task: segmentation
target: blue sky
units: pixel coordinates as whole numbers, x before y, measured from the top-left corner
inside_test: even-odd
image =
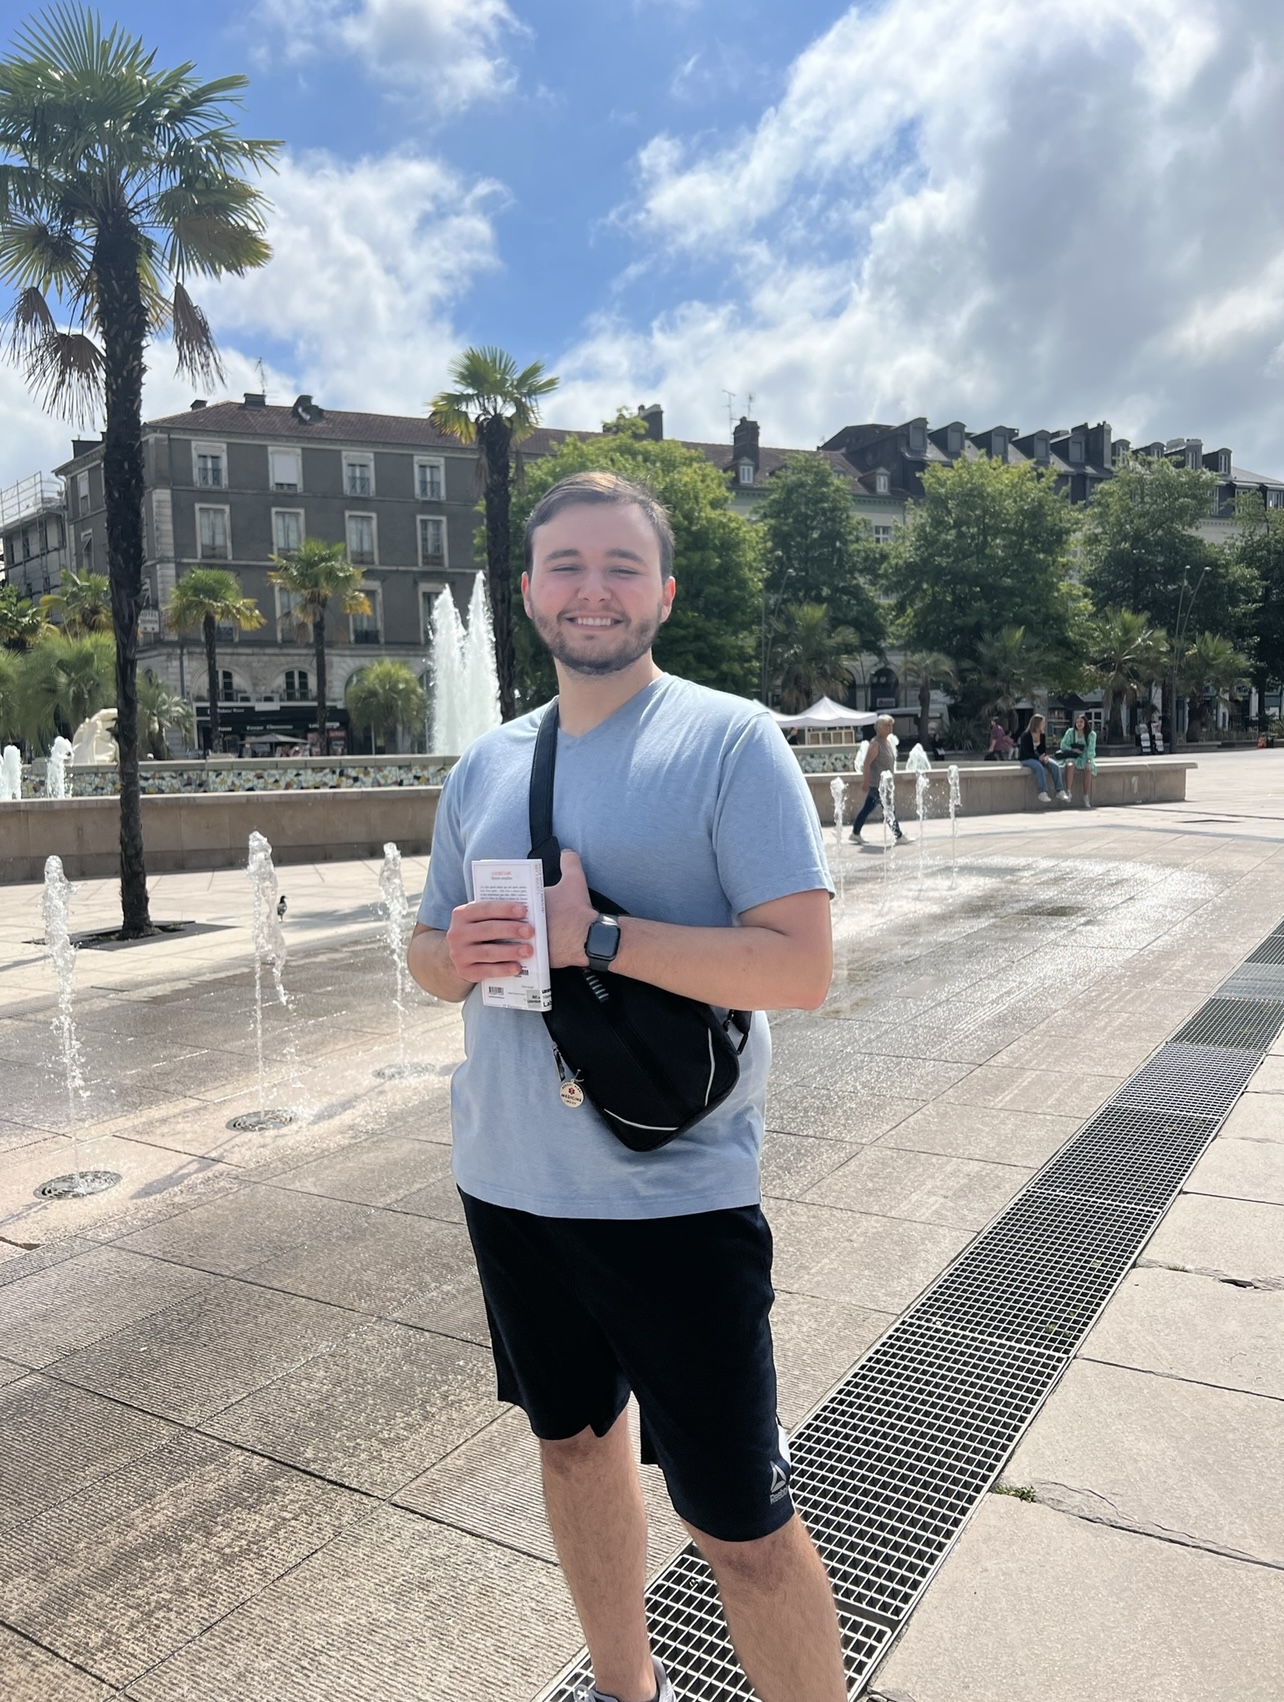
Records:
[[[1068,9],[1061,0],[774,0],[233,0],[214,8],[129,0],[110,15],[154,45],[164,63],[193,59],[203,75],[248,71],[245,130],[286,142],[281,175],[268,183],[276,259],[260,276],[200,288],[227,360],[229,392],[255,387],[260,359],[273,401],[305,389],[334,406],[420,412],[465,343],[495,341],[523,360],[542,357],[564,383],[546,411],[553,423],[593,426],[618,405],[660,400],[675,436],[725,436],[728,390],[754,403],[767,442],[812,445],[850,421],[927,415],[1030,429],[1104,418],[1135,440],[1191,433],[1234,447],[1237,463],[1284,473],[1284,231],[1275,176],[1284,138],[1283,62],[1274,0],[1134,0],[1128,9]],[[67,429],[33,410],[15,373],[0,370],[0,484],[60,459]],[[185,406],[192,392],[157,348],[146,403],[153,414]]]

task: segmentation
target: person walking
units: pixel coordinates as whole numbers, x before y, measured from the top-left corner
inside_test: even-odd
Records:
[[[861,774],[861,783],[865,793],[864,801],[853,823],[850,840],[856,843],[863,843],[861,830],[872,812],[881,802],[880,782],[884,773],[895,773],[896,749],[891,737],[894,726],[894,719],[888,715],[880,715],[876,722],[874,739],[869,742]],[[906,838],[893,812],[891,824],[897,843]]]
[[[1035,713],[1020,736],[1018,748],[1020,763],[1033,773],[1036,782],[1038,801],[1043,804],[1050,804],[1049,783],[1051,779],[1059,802],[1069,804],[1070,798],[1065,788],[1061,769],[1057,762],[1046,753],[1045,716]]]
[[[449,774],[438,807],[426,890],[407,958],[415,981],[440,998],[463,1002],[466,1059],[452,1078],[453,1163],[486,1303],[500,1399],[523,1406],[538,1442],[548,1520],[592,1660],[596,1696],[627,1702],[673,1702],[673,1688],[651,1651],[645,1615],[646,1518],[624,1410],[631,1390],[641,1410],[643,1459],[660,1464],[672,1502],[714,1572],[737,1657],[762,1702],[840,1702],[846,1693],[835,1608],[826,1572],[792,1503],[788,1442],[778,1422],[770,1325],[772,1238],[760,1206],[759,1162],[770,1051],[764,1010],[820,1007],[832,976],[829,881],[818,819],[798,763],[765,709],[661,672],[651,648],[675,598],[670,519],[650,492],[611,473],[584,472],[551,487],[526,525],[525,610],[554,659],[560,693],[552,829],[562,847],[561,880],[545,891],[549,953],[553,968],[592,967],[721,1007],[755,1011],[736,1088],[711,1112],[661,1149],[635,1153],[620,1142],[580,1093],[564,1092],[559,1061],[539,1015],[482,1004],[478,982],[516,975],[534,932],[520,905],[470,901],[471,861],[526,855],[528,786],[541,709],[473,742]],[[608,917],[594,908],[587,880],[628,910]]]
[[[1096,731],[1088,726],[1086,714],[1080,710],[1075,716],[1071,726],[1065,732],[1060,743],[1058,754],[1064,765],[1067,801],[1072,801],[1074,773],[1077,769],[1080,774],[1085,809],[1093,808],[1091,793],[1093,779],[1097,771],[1096,758]]]
[[[997,716],[992,718],[990,729],[990,741],[984,760],[989,761],[1000,761],[1007,760],[1016,748],[1015,744],[1001,720]]]

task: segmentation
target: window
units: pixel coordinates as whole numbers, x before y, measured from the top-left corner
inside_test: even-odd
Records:
[[[349,514],[346,518],[348,558],[354,565],[373,565],[376,560],[376,545],[375,516],[367,514]]]
[[[1271,507],[1279,507],[1284,506],[1284,490],[1278,489],[1269,489],[1267,492],[1267,505]]]
[[[915,424],[910,427],[909,436],[911,450],[924,450],[926,443],[926,429],[922,424]]]
[[[415,464],[416,474],[416,495],[419,500],[444,501],[444,466],[441,461],[418,459]]]
[[[420,516],[418,524],[419,530],[420,565],[446,565],[446,532],[444,519],[438,517]]]
[[[193,447],[194,482],[201,488],[226,488],[226,467],[224,445],[195,443]]]
[[[201,560],[230,560],[229,527],[228,510],[223,508],[197,507],[198,535],[198,553]]]
[[[93,571],[94,563],[94,546],[92,534],[87,534],[81,539],[80,548],[81,571],[83,575]]]
[[[298,550],[302,543],[304,534],[303,526],[304,520],[303,511],[273,509],[272,516],[273,544],[275,553],[283,555]]]
[[[891,524],[874,524],[872,529],[875,543],[886,544],[891,542],[893,529]]]
[[[963,429],[961,425],[952,425],[947,430],[947,453],[952,456],[961,455],[963,446]]]
[[[421,640],[426,645],[431,645],[434,616],[437,601],[445,588],[438,584],[428,585],[421,585],[419,590],[421,622]]]
[[[357,644],[379,644],[381,640],[381,593],[378,587],[362,585],[361,589],[370,602],[370,614],[356,614],[350,615],[352,643]]]
[[[301,453],[298,449],[283,448],[270,448],[269,453],[269,476],[271,488],[276,491],[294,492],[301,489]]]
[[[58,516],[48,516],[46,523],[46,539],[48,549],[53,550],[59,549],[64,542],[62,523]]]
[[[346,495],[351,496],[367,497],[374,495],[374,473],[372,457],[361,455],[345,455],[343,459],[344,471],[344,490]]]
[[[888,494],[889,490],[889,475],[883,471],[878,471],[875,479],[876,493],[882,495]]]
[[[21,535],[22,557],[24,561],[39,553],[35,526],[24,527]]]
[[[303,602],[302,595],[279,586],[275,590],[276,597],[278,636],[283,640],[294,638],[309,625],[306,614],[300,612]]]
[[[307,670],[298,669],[285,671],[285,697],[287,701],[310,701],[309,678]]]
[[[234,679],[231,670],[220,670],[220,681],[219,688],[220,696],[223,701],[232,701],[235,697]]]
[[[87,512],[90,506],[90,481],[88,471],[77,474],[77,485],[78,509],[81,514]]]
[[[753,486],[755,478],[755,470],[752,462],[745,460],[738,463],[738,481],[743,486]]]
[[[1068,447],[1068,458],[1071,462],[1078,463],[1082,462],[1084,458],[1084,447],[1083,440],[1079,438],[1071,438]]]

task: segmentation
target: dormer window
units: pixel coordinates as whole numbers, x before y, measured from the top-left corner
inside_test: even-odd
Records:
[[[949,426],[947,433],[948,453],[952,456],[956,456],[962,453],[963,443],[963,428],[959,425]]]
[[[909,433],[910,446],[912,450],[921,451],[926,447],[926,431],[924,425],[917,423],[910,426]]]
[[[1084,444],[1082,438],[1072,437],[1069,442],[1068,451],[1068,458],[1071,462],[1080,463],[1084,460]]]
[[[1037,462],[1045,464],[1049,461],[1049,440],[1046,434],[1041,433],[1035,435],[1034,444],[1034,457]]]
[[[752,486],[755,481],[755,469],[753,463],[747,460],[743,460],[738,463],[738,481],[741,486]]]
[[[888,473],[880,470],[875,474],[875,485],[876,493],[880,495],[885,495],[889,493],[890,485],[890,481]]]

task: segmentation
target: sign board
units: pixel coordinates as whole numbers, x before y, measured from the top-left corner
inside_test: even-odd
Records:
[[[153,608],[142,608],[139,613],[139,631],[141,635],[150,636],[159,636],[160,628],[160,610]]]

